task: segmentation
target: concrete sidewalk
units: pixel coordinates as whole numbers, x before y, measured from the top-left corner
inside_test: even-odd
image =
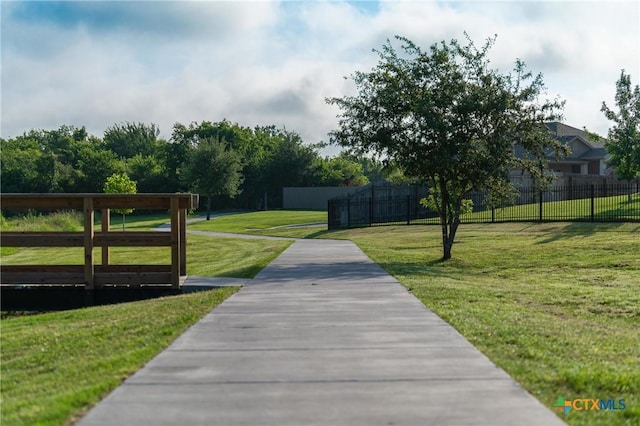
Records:
[[[206,316],[86,415],[78,425],[475,425],[559,425],[564,423],[493,364],[450,326],[430,311],[349,241],[301,240],[296,242],[246,286]]]

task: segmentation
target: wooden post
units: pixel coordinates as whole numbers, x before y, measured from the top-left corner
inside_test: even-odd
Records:
[[[186,209],[180,209],[179,212],[180,234],[180,275],[185,276],[187,275],[186,266],[186,253],[187,249],[186,244]]]
[[[181,261],[180,256],[180,237],[181,233],[180,231],[179,208],[179,199],[176,197],[171,197],[170,203],[171,209],[171,263],[172,261],[171,270],[171,276],[172,288],[176,289],[180,287],[180,265]]]
[[[85,290],[94,290],[94,260],[93,255],[94,233],[94,215],[93,198],[90,196],[86,196],[83,201],[84,219],[84,268]]]
[[[109,232],[110,226],[110,209],[101,209],[101,232],[105,233]],[[109,246],[102,246],[102,260],[101,265],[108,265],[109,263],[110,252]]]

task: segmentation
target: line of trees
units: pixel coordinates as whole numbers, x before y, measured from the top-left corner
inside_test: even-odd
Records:
[[[159,137],[160,131],[156,124],[130,123],[116,124],[106,129],[102,138],[88,134],[85,128],[65,125],[55,130],[32,130],[14,138],[0,140],[2,155],[0,174],[1,191],[7,193],[102,192],[107,178],[115,174],[126,175],[137,184],[137,192],[197,192],[210,197],[208,203],[216,208],[231,207],[251,209],[276,208],[282,205],[282,186],[359,186],[386,177],[382,164],[369,159],[362,159],[344,154],[334,157],[322,157],[319,153],[320,145],[306,145],[297,133],[272,126],[249,128],[224,120],[219,122],[204,122],[186,125],[175,123],[169,141]],[[226,174],[225,181],[216,178],[215,173]]]

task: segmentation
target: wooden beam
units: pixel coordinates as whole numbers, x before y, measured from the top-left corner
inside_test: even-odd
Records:
[[[165,232],[147,231],[137,231],[135,232],[123,232],[95,233],[94,246],[104,247],[109,246],[114,247],[118,246],[123,247],[130,247],[134,246],[141,247],[152,247],[171,246],[171,235]]]
[[[83,197],[65,197],[72,194],[8,194],[2,194],[2,203],[3,209],[11,210],[12,209],[22,209],[65,210],[83,210]]]
[[[180,254],[180,228],[179,211],[180,207],[178,198],[171,198],[171,254],[172,272],[171,270],[172,277],[171,281],[172,287],[176,289],[180,287],[180,273],[181,269],[180,265],[181,261]]]
[[[10,232],[2,232],[0,236],[0,244],[5,247],[84,247],[84,232]],[[137,231],[133,232],[94,232],[94,247],[100,247],[104,248],[110,246],[140,246],[159,247],[171,245],[171,238],[169,233],[152,231]],[[108,258],[106,263],[103,250],[102,264],[108,264]]]
[[[85,276],[82,265],[2,265],[0,271],[1,285],[81,285],[85,283]],[[171,265],[95,265],[94,278],[94,286],[99,287],[105,285],[125,286],[140,285],[172,285],[172,270]]]
[[[27,285],[84,285],[84,269],[83,265],[0,265],[0,285],[4,286]]]
[[[3,279],[2,275],[10,273],[19,274],[29,272],[40,272],[49,274],[70,273],[75,273],[84,274],[84,265],[0,265],[0,279]],[[138,273],[143,272],[171,272],[171,265],[167,264],[130,264],[128,265],[95,265],[94,269],[96,273],[101,272],[134,272]]]
[[[0,265],[0,280],[2,279],[4,274],[11,273],[17,273],[15,274],[30,272],[41,272],[50,274],[65,273],[71,272],[76,273],[84,273],[84,265],[23,265]]]
[[[114,285],[135,286],[148,284],[153,285],[157,285],[161,284],[172,285],[172,276],[171,272],[159,272],[102,272],[96,273],[95,278],[96,286]]]
[[[72,272],[58,272],[54,273],[48,272],[40,272],[30,271],[15,272],[2,272],[1,285],[39,285],[62,284],[70,284],[83,285],[85,281],[84,271]]]
[[[133,273],[156,272],[160,272],[171,273],[171,265],[166,264],[142,265],[96,265],[95,268],[96,273],[101,273],[105,272],[110,273],[129,272]]]
[[[195,194],[104,194],[100,193],[80,194],[24,194],[8,193],[2,195],[2,203],[3,209],[34,209],[57,210],[65,209],[82,210],[85,198],[92,198],[95,209],[133,208],[166,210],[171,208],[171,199],[177,199],[180,208],[193,209],[197,207],[199,197]]]
[[[103,234],[109,232],[110,226],[110,209],[101,209],[101,230]],[[101,265],[108,265],[110,262],[110,250],[108,245],[102,245],[101,252]]]
[[[180,209],[179,212],[180,236],[180,275],[183,276],[187,275],[186,268],[187,249],[186,242],[186,209]]]
[[[89,290],[93,290],[94,286],[94,260],[93,256],[94,240],[94,207],[93,200],[90,196],[84,199],[84,267],[85,289]]]
[[[84,244],[84,236],[83,232],[22,232],[11,231],[0,233],[0,245],[7,247],[82,247]]]

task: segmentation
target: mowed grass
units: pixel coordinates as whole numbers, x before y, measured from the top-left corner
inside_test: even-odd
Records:
[[[70,424],[168,345],[187,328],[237,290],[236,288],[219,289],[138,302],[8,318],[0,320],[2,329],[1,364],[2,385],[1,390],[2,407],[0,421],[1,425],[59,425]]]
[[[199,221],[188,225],[188,229],[195,230],[238,233],[265,235],[282,235],[283,230],[288,237],[295,237],[296,232],[290,233],[286,232],[290,230],[280,228],[312,223],[324,223],[312,228],[304,228],[301,233],[309,233],[308,229],[314,229],[311,233],[321,229],[326,229],[327,211],[287,210],[273,210],[271,211],[263,211],[233,214],[215,217],[208,221]]]
[[[0,323],[2,331],[1,364],[2,387],[0,393],[2,404],[1,425],[23,424],[58,425],[71,423],[165,347],[191,325],[238,289],[228,288],[145,301],[62,312],[3,318]],[[289,246],[292,241],[254,240],[187,235],[187,272],[191,275],[251,278]],[[82,264],[83,248],[21,248],[2,253],[1,264]],[[165,247],[117,247],[111,249],[111,264],[170,264],[170,250]],[[30,224],[17,229],[26,230],[78,230],[80,218],[76,215],[62,225],[48,225],[61,221],[58,214],[26,221]],[[146,230],[166,222],[168,217],[161,214],[127,217],[127,230]],[[96,262],[100,264],[100,248],[94,252]],[[112,229],[119,229],[120,224],[112,220]]]
[[[558,415],[572,425],[639,425],[640,418],[640,224],[532,224],[462,225],[459,231],[451,260],[441,263],[440,227],[434,226],[406,226],[367,228],[329,233],[333,238],[351,238],[375,261],[393,275],[427,306],[452,325],[485,354],[552,410],[558,398],[625,399],[627,409],[613,412],[575,411]]]

